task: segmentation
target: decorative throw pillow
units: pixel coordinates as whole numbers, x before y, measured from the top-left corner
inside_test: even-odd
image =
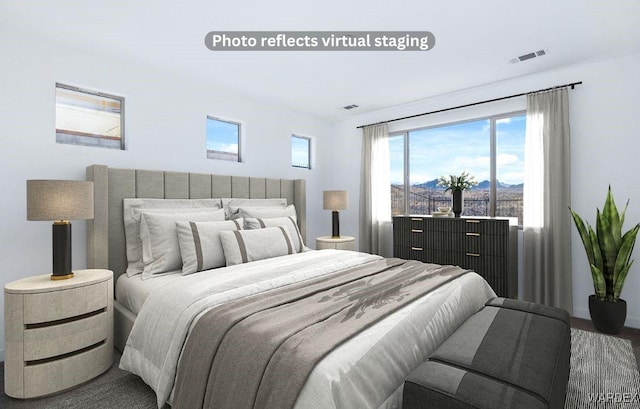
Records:
[[[135,198],[125,198],[123,201],[123,213],[126,243],[126,249],[128,265],[126,273],[129,277],[141,273],[144,267],[142,259],[142,244],[140,238],[140,221],[142,212],[167,213],[176,213],[199,212],[217,209],[221,209],[221,199],[157,199]]]
[[[219,209],[208,212],[167,214],[165,213],[151,213],[143,212],[141,218],[140,235],[142,243],[144,268],[142,274],[142,279],[147,279],[159,274],[176,272],[181,270],[182,262],[176,226],[176,222],[181,221],[224,221],[224,209]]]
[[[275,218],[270,218],[266,219],[258,218],[248,218],[244,219],[244,225],[246,229],[258,229],[272,227],[282,226],[286,228],[297,252],[301,252],[305,250],[305,246],[297,224],[293,217],[279,217]]]
[[[240,216],[243,218],[255,218],[266,219],[284,217],[290,217],[297,222],[296,210],[294,205],[290,205],[284,208],[271,207],[273,208],[247,208],[243,207],[239,209]]]
[[[239,219],[230,221],[218,222],[195,222],[177,221],[176,225],[182,261],[182,275],[186,275],[214,268],[225,266],[226,262],[220,238],[220,232],[224,231],[241,230],[243,220]]]
[[[229,266],[290,254],[297,253],[295,249],[286,228],[280,226],[254,230],[247,230],[225,231],[220,232],[220,237],[226,260],[226,265]]]
[[[221,198],[222,207],[225,209],[227,219],[231,219],[240,218],[239,212],[239,208],[270,208],[268,207],[285,208],[287,205],[287,198],[281,198],[257,199],[227,198]]]

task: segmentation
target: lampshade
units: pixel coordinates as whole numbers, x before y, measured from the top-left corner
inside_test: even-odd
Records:
[[[27,180],[27,220],[32,221],[44,221],[92,219],[94,206],[93,197],[93,182],[81,181],[55,180]]]
[[[323,208],[326,210],[344,210],[348,208],[348,192],[343,190],[335,190],[331,191],[323,191]]]

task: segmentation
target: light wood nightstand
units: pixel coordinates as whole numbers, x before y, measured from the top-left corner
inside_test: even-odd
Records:
[[[5,286],[5,394],[15,398],[32,398],[59,392],[89,380],[106,371],[113,363],[113,273],[109,270],[93,269],[75,271],[75,277],[65,280],[51,280],[49,274],[30,277],[12,282]]]
[[[355,238],[350,236],[341,236],[338,238],[333,238],[330,236],[325,236],[316,238],[316,249],[318,250],[327,249],[331,249],[348,250],[355,251]]]

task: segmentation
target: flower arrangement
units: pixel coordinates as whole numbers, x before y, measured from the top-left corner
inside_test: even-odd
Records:
[[[474,177],[464,170],[460,176],[450,175],[447,177],[443,175],[438,178],[437,186],[441,186],[446,188],[445,192],[450,190],[453,191],[463,191],[471,189],[473,186],[477,186],[478,184]]]

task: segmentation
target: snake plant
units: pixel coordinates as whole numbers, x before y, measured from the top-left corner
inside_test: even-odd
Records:
[[[586,226],[581,217],[574,211],[570,209],[573,219],[581,237],[589,262],[596,295],[598,299],[611,302],[618,302],[627,275],[634,260],[630,260],[635,243],[637,234],[640,228],[640,222],[622,235],[622,229],[629,200],[623,211],[619,213],[614,201],[610,185],[607,196],[602,212],[597,208],[595,231],[587,222]]]

